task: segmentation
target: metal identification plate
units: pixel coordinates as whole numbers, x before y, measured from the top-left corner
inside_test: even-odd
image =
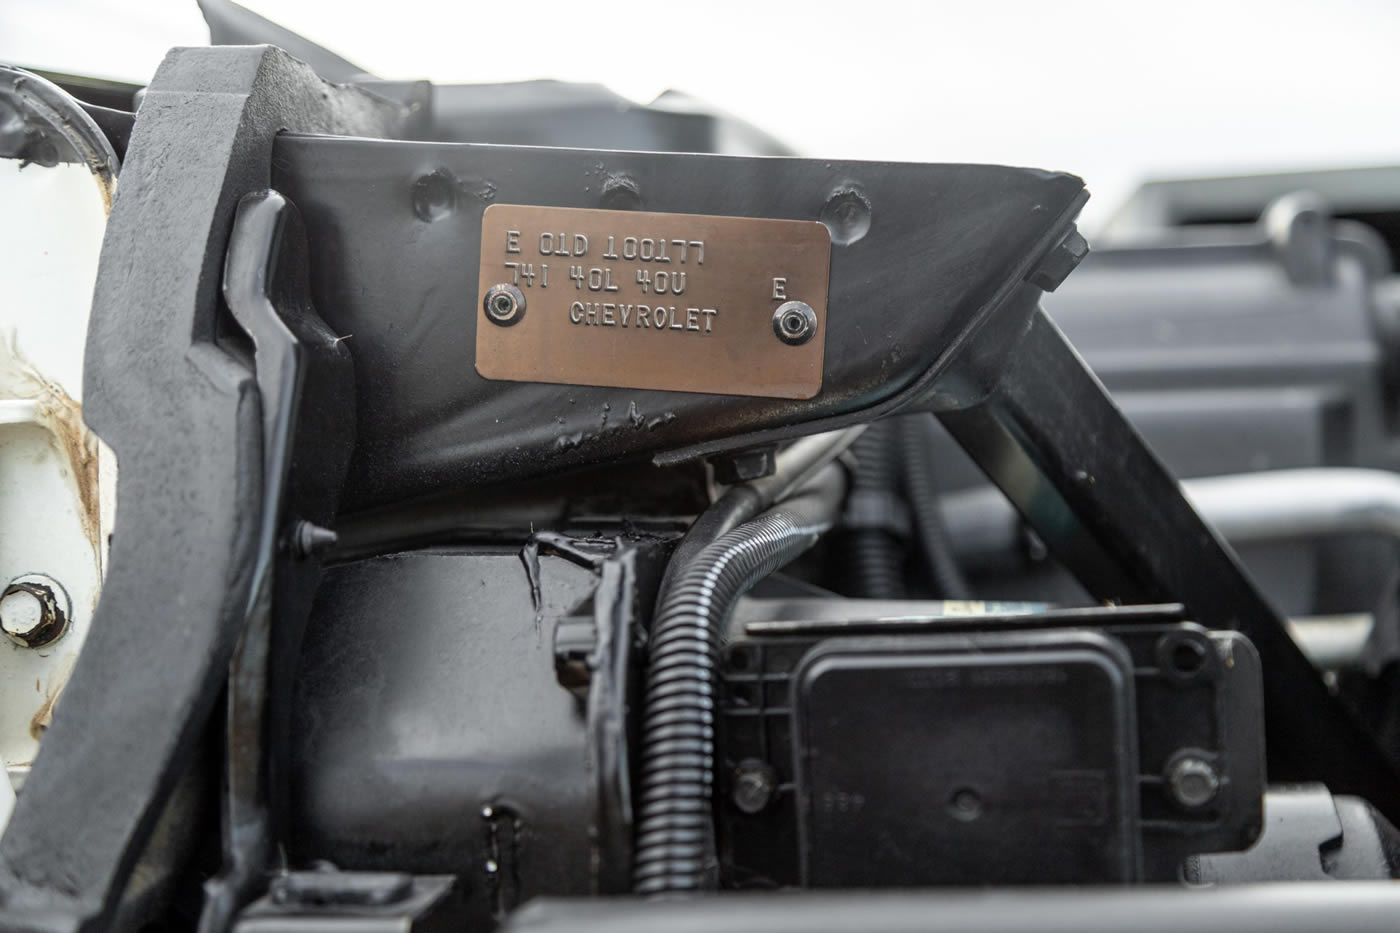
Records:
[[[489,379],[800,399],[815,397],[822,385],[831,242],[827,228],[820,222],[495,204],[486,208],[482,224],[476,353],[477,373]]]

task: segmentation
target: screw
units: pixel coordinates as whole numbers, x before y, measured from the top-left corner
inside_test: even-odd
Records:
[[[810,305],[800,301],[788,301],[779,306],[775,311],[773,317],[773,325],[775,333],[780,340],[789,345],[801,345],[807,343],[815,333],[817,326],[817,317]]]
[[[291,542],[294,553],[297,557],[303,559],[319,555],[327,551],[337,543],[338,537],[336,532],[305,520],[298,520],[292,528]]]
[[[524,293],[516,286],[502,283],[492,286],[486,293],[483,304],[488,320],[500,326],[510,326],[519,322],[526,310],[526,299]]]
[[[771,766],[764,762],[754,759],[746,759],[735,768],[732,795],[733,803],[740,811],[751,815],[759,813],[768,806],[777,787],[776,775]]]
[[[11,581],[0,594],[0,628],[14,643],[27,648],[39,648],[52,644],[67,631],[71,611],[67,594],[56,580],[41,574],[26,574]]]
[[[1170,765],[1167,776],[1167,785],[1173,800],[1181,806],[1192,809],[1203,807],[1215,798],[1220,786],[1220,778],[1214,767],[1203,758],[1193,755],[1183,755]]]

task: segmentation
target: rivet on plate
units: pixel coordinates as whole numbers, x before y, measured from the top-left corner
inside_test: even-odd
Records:
[[[493,323],[502,326],[510,326],[519,322],[524,315],[526,308],[526,297],[518,287],[508,284],[498,284],[493,286],[486,292],[483,307],[488,319]]]
[[[801,301],[788,301],[779,306],[773,314],[773,326],[776,336],[784,343],[795,346],[807,343],[815,333],[817,328],[817,317],[811,306]]]

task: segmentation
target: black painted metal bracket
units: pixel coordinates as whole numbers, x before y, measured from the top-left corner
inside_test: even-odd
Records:
[[[334,519],[354,437],[353,402],[355,388],[352,358],[341,340],[318,317],[307,295],[306,238],[295,207],[274,190],[246,195],[239,204],[230,241],[222,293],[231,312],[253,341],[255,371],[263,412],[262,440],[264,493],[246,621],[231,666],[228,684],[223,822],[224,870],[207,884],[200,933],[225,933],[237,911],[264,887],[277,842],[285,837],[287,747],[294,674],[305,627],[320,577],[322,546],[335,538],[327,528]]]
[[[1364,795],[1393,820],[1400,816],[1400,788],[1394,764],[1328,689],[1287,632],[1281,617],[1256,589],[1230,552],[1184,498],[1178,483],[1134,429],[1052,321],[1034,305],[1036,295],[1025,294],[1018,304],[1030,313],[1008,314],[987,340],[1012,346],[989,357],[970,352],[942,378],[949,390],[939,404],[942,422],[1016,505],[1059,560],[1098,598],[1117,603],[1180,601],[1203,626],[1242,630],[1258,647],[1264,672],[1266,731],[1272,780],[1323,780],[1334,792]]]
[[[276,143],[274,184],[303,212],[312,246],[312,294],[333,328],[352,337],[361,380],[375,388],[357,399],[360,436],[347,483],[347,511],[365,510],[453,489],[514,482],[602,464],[652,461],[667,464],[851,425],[921,402],[938,375],[1019,288],[1042,291],[1073,267],[1073,220],[1087,196],[1082,180],[1067,174],[999,166],[918,164],[431,143],[284,135]],[[805,400],[487,380],[475,372],[477,326],[487,326],[476,306],[483,212],[493,203],[821,221],[832,234],[824,377],[819,395]],[[628,199],[613,196],[625,180]]]

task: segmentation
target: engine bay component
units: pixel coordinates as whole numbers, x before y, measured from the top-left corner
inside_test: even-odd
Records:
[[[1025,280],[1056,252],[1086,194],[1074,176],[989,166],[925,165],[473,145],[285,134],[277,137],[272,186],[298,207],[308,226],[313,294],[333,328],[361,343],[356,372],[377,386],[356,412],[361,440],[346,484],[356,511],[473,485],[512,482],[610,462],[670,463],[757,447],[856,424],[922,400],[970,334],[999,313],[1020,320],[1041,291]],[[684,330],[573,324],[568,304],[540,305],[538,284],[518,325],[481,327],[484,291],[505,279],[506,228],[494,228],[494,272],[481,281],[482,223],[530,205],[590,212],[609,202],[599,187],[612,177],[633,179],[641,214],[714,215],[705,222],[806,230],[810,275],[818,275],[831,252],[826,296],[784,291],[825,312],[819,337],[800,347],[785,346],[772,331],[774,278],[787,274],[779,267],[754,266],[757,305],[730,309],[747,316],[749,352],[803,359],[808,398],[758,397],[714,390],[714,359],[688,346],[718,334]],[[686,380],[685,392],[484,379],[476,371],[504,364],[477,351],[495,352],[527,327],[563,327],[571,346],[588,335],[596,362],[626,379],[625,356],[614,366],[611,347],[636,346],[667,361],[668,380]],[[427,223],[413,208],[427,165],[456,191],[452,212]],[[635,283],[638,262],[624,260],[617,240],[618,261],[597,261],[599,285]],[[551,264],[549,288],[589,293],[588,270],[581,288]],[[606,236],[626,237],[621,228],[600,227],[589,235],[590,250],[607,250]],[[832,200],[854,204],[828,225],[818,223]],[[888,272],[889,285],[872,293],[867,281],[876,269]],[[879,341],[860,338],[870,316],[881,321]],[[411,332],[399,320],[405,308],[414,309]],[[744,380],[769,378],[751,370]],[[1013,296],[1021,304],[1001,312]]]
[[[715,841],[711,808],[715,754],[713,741],[715,657],[723,625],[738,598],[760,580],[804,553],[834,522],[845,488],[843,473],[834,466],[825,468],[787,501],[722,535],[702,549],[662,591],[649,640],[646,704],[639,769],[642,783],[633,862],[634,890],[645,895],[714,888],[713,867]]]
[[[105,85],[104,104],[77,103],[78,85],[36,85],[101,152],[89,168],[117,182],[87,329],[82,416],[120,457],[119,509],[95,612],[61,567],[15,567],[0,606],[5,664],[86,641],[0,835],[0,928],[39,932],[566,929],[1093,929],[1168,922],[1207,930],[1327,922],[1350,930],[1394,926],[1400,846],[1400,580],[1389,513],[1395,448],[1383,302],[1387,244],[1302,193],[1278,199],[1254,225],[1089,257],[1075,219],[1088,194],[1077,176],[1026,168],[798,159],[753,129],[670,102],[628,109],[598,89],[389,82],[224,0],[204,0],[214,34],[237,44],[173,50],[143,92]],[[1209,345],[1202,294],[1231,306],[1232,348],[1258,341],[1257,320],[1287,320],[1274,344],[1319,340],[1315,356],[1280,353],[1265,392],[1225,361],[1162,362],[1181,345]],[[1350,569],[1336,536],[1389,534]],[[45,134],[8,135],[3,162],[32,158]],[[1259,473],[1263,468],[1344,466],[1368,472]],[[1141,329],[1166,322],[1163,352],[1141,344]],[[1351,584],[1379,597],[1362,610],[1340,598]],[[1223,407],[1183,400],[1195,390],[1229,396]],[[1262,424],[1215,449],[1251,411]]]
[[[722,667],[720,712],[725,758],[718,773],[729,776],[732,797],[741,773],[758,761],[773,771],[776,792],[770,813],[720,807],[727,843],[722,862],[738,886],[919,886],[933,884],[1037,884],[1176,879],[1186,855],[1245,849],[1261,832],[1264,777],[1259,661],[1248,641],[1236,633],[1210,633],[1180,620],[1180,607],[1124,607],[1073,613],[1074,628],[1056,628],[1057,611],[955,618],[916,603],[883,605],[900,613],[884,619],[833,619],[830,612],[862,612],[860,602],[823,604],[818,620],[761,620],[770,610],[759,601],[742,608]],[[788,600],[771,609],[801,613],[803,602]]]
[[[287,845],[298,863],[325,858],[345,870],[456,875],[470,922],[483,925],[539,894],[623,893],[628,887],[631,741],[624,704],[636,701],[634,625],[645,593],[654,592],[667,549],[665,540],[626,543],[596,542],[585,560],[541,542],[528,579],[517,549],[443,549],[379,557],[334,568],[310,620],[296,681],[290,780],[294,804]],[[580,691],[561,687],[557,663],[576,651],[564,636],[581,631],[585,641],[576,655],[587,686]],[[380,650],[387,637],[396,650]]]

